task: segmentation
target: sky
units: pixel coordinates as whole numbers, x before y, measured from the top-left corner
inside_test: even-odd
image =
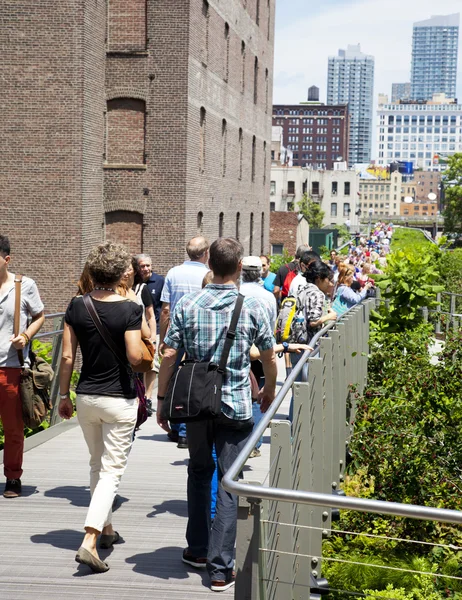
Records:
[[[362,52],[375,56],[374,115],[377,108],[377,97],[379,93],[387,93],[391,98],[391,84],[395,82],[407,82],[410,78],[413,22],[426,19],[436,14],[446,15],[462,11],[462,3],[457,0],[400,0],[303,0],[276,0],[276,29],[273,104],[296,103],[307,100],[307,89],[312,85],[320,87],[320,101],[326,101],[327,73],[328,56],[337,54],[339,48],[346,48],[348,44],[361,44]],[[462,101],[462,32],[459,36],[458,96]]]

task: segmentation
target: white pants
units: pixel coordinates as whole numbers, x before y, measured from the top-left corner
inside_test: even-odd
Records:
[[[89,527],[101,532],[105,525],[111,524],[112,514],[112,504],[119,487],[120,480],[125,470],[133,439],[133,433],[137,418],[138,398],[128,399],[120,397],[85,395],[78,395],[76,399],[77,414],[90,454],[90,482],[91,500],[84,527]]]

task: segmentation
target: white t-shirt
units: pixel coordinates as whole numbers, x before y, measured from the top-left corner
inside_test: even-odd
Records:
[[[2,296],[0,296],[0,367],[21,367],[16,350],[11,343],[10,338],[13,334],[15,303],[15,284],[12,282],[12,287]],[[44,307],[39,294],[36,284],[32,279],[23,276],[21,286],[20,332],[26,331],[29,318],[37,315],[43,311]],[[26,366],[30,366],[30,362],[28,357],[29,351],[29,344],[23,351],[24,361]]]
[[[307,286],[307,281],[305,277],[300,273],[299,274],[295,276],[291,283],[289,290],[289,294],[287,295],[294,297],[298,297],[299,294],[302,289]]]

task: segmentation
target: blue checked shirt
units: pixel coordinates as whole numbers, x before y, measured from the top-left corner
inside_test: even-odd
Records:
[[[177,303],[165,341],[167,345],[175,349],[184,347],[188,358],[203,361],[219,362],[225,339],[238,293],[237,288],[232,284],[223,285],[209,284],[203,290],[185,295]],[[236,331],[236,336],[228,360],[222,391],[222,412],[231,419],[240,420],[250,419],[252,415],[252,405],[249,375],[250,365],[250,348],[254,343],[261,352],[272,348],[275,342],[266,309],[259,300],[246,296],[243,304]]]

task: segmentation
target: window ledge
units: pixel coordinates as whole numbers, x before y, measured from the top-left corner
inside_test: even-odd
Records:
[[[122,170],[146,170],[148,165],[144,164],[104,164],[103,167],[104,169],[111,170],[119,169]]]
[[[116,50],[112,51],[108,50],[106,53],[107,56],[118,56],[131,57],[129,56],[138,57],[142,57],[149,56],[149,52],[146,50],[137,50],[139,51],[131,50],[125,50],[127,51],[121,50]]]

